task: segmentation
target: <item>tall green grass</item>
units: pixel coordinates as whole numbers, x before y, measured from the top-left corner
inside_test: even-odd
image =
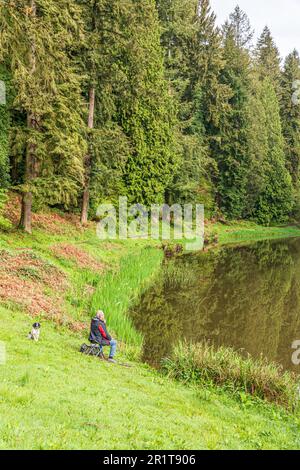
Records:
[[[70,288],[66,295],[66,308],[69,312],[72,318],[77,321],[84,321],[90,318],[92,314],[91,307],[91,297],[93,292],[97,287],[101,280],[102,274],[98,274],[86,269],[82,269],[79,271],[74,269],[68,272],[70,280],[72,280]]]
[[[189,287],[195,283],[195,273],[188,265],[185,269],[185,265],[180,266],[170,261],[165,266],[163,275],[164,275],[163,281],[168,288],[180,288]]]
[[[300,236],[300,229],[298,225],[282,226],[272,226],[268,227],[256,224],[256,223],[248,221],[232,221],[225,225],[220,223],[210,224],[206,229],[206,236],[214,238],[216,236],[220,245],[236,243],[244,243],[255,241],[273,239],[280,239],[298,237]]]
[[[163,361],[163,369],[170,378],[174,378],[185,383],[218,385],[225,388],[231,392],[245,392],[261,399],[281,405],[290,410],[294,410],[299,407],[299,394],[297,380],[293,374],[288,372],[283,372],[279,366],[268,362],[262,358],[257,360],[250,358],[252,357],[245,358],[230,348],[222,347],[218,349],[206,342],[202,342],[195,345],[183,343],[181,343],[174,349],[172,357]]]
[[[162,259],[163,255],[162,251],[154,248],[146,248],[144,249],[138,249],[137,253],[131,254],[121,259],[118,272],[109,272],[103,276],[97,286],[91,302],[91,308],[94,313],[100,309],[105,312],[109,327],[116,334],[118,339],[125,343],[129,347],[134,347],[140,350],[143,343],[143,336],[135,329],[132,321],[128,315],[129,308],[137,301],[142,292],[152,281],[160,269]]]

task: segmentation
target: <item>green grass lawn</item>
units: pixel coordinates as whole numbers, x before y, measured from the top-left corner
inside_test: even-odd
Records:
[[[104,310],[111,329],[127,347],[127,353],[135,357],[139,355],[143,340],[140,334],[134,330],[132,323],[127,314],[129,307],[138,299],[142,292],[152,281],[160,269],[163,258],[163,252],[159,247],[159,243],[151,240],[117,240],[111,241],[97,239],[94,223],[87,230],[80,230],[72,224],[66,221],[63,232],[58,234],[49,233],[47,230],[35,229],[32,236],[17,231],[6,233],[0,233],[0,249],[16,256],[24,251],[35,254],[41,262],[56,268],[68,279],[69,288],[58,296],[62,315],[52,318],[61,323],[82,322],[88,325],[91,317],[100,308]],[[52,249],[57,246],[64,246],[77,250],[78,260],[72,258],[68,251],[66,257],[55,254]],[[79,264],[82,254],[90,256],[91,260],[99,263],[100,269],[92,269],[86,259],[83,267]],[[48,299],[57,297],[57,292],[51,285],[41,286]],[[22,267],[21,278],[26,280],[26,274],[31,281],[32,268],[29,264]],[[37,320],[44,320],[47,315],[42,311]]]
[[[0,366],[0,449],[240,449],[300,449],[300,417],[286,414],[281,408],[253,400],[244,394],[234,397],[219,389],[210,387],[191,388],[168,379],[137,361],[141,340],[139,334],[133,342],[134,329],[126,314],[128,309],[137,299],[159,270],[163,255],[156,242],[144,240],[107,242],[97,240],[93,226],[84,231],[67,222],[60,233],[37,228],[32,236],[24,235],[17,231],[0,235],[0,249],[15,255],[29,249],[39,260],[56,267],[67,277],[69,285],[59,296],[60,304],[64,316],[49,318],[41,312],[37,319],[42,320],[42,334],[40,343],[32,343],[26,337],[33,320],[22,305],[2,299],[0,309],[0,341],[4,342],[7,350],[7,363]],[[118,337],[133,344],[133,349],[122,343],[119,361],[131,361],[131,369],[117,366],[81,355],[78,351],[82,342],[86,341],[87,329],[72,331],[70,319],[81,323],[87,327],[91,316],[97,308],[105,308],[110,325]],[[96,272],[87,267],[81,267],[73,260],[55,256],[51,248],[56,243],[66,243],[81,249],[103,266],[102,272]],[[39,275],[38,271],[23,266],[20,279]],[[57,295],[56,288],[47,285],[44,290],[50,299]]]
[[[39,343],[33,343],[25,338],[31,322],[23,313],[0,308],[1,338],[5,342],[8,356],[6,365],[0,366],[0,449],[249,449],[300,449],[300,425],[299,418],[287,416],[281,409],[257,403],[250,399],[233,399],[225,393],[207,388],[192,389],[168,380],[144,365],[133,363],[131,369],[104,363],[97,359],[80,355],[77,350],[84,338],[48,322],[43,325],[42,338]]]

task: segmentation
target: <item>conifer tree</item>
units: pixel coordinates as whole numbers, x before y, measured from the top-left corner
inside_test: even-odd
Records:
[[[102,128],[103,126],[102,117],[110,113],[107,108],[114,106],[111,102],[111,89],[114,83],[114,61],[116,44],[123,41],[122,32],[120,29],[124,9],[127,10],[128,6],[128,1],[123,1],[119,6],[115,0],[110,1],[106,0],[76,0],[81,5],[85,24],[85,40],[84,45],[78,52],[78,58],[81,64],[86,79],[84,85],[84,90],[88,103],[88,114],[87,118],[88,134],[88,152],[85,158],[85,172],[83,194],[82,198],[81,219],[82,224],[86,224],[88,219],[88,214],[90,202],[90,189],[92,173],[97,165],[96,157],[93,153],[94,146],[94,140],[97,140],[97,130],[100,130],[101,140],[103,143],[103,135]]]
[[[183,2],[162,0],[157,2],[164,33],[162,39],[165,50],[167,75],[169,79],[170,87],[178,103],[179,132],[177,134],[178,145],[181,150],[181,161],[178,174],[175,178],[174,187],[176,198],[180,198],[180,183],[184,189],[182,195],[185,199],[187,187],[189,196],[192,197],[191,188],[193,188],[193,199],[211,206],[209,199],[212,197],[211,176],[214,166],[210,150],[218,134],[219,113],[225,108],[228,95],[228,86],[220,84],[220,72],[224,63],[222,56],[221,37],[216,27],[216,16],[212,13],[209,0]]]
[[[88,110],[87,125],[89,133],[87,138],[90,139],[90,133],[94,128],[95,112],[95,108],[97,73],[97,68],[101,59],[101,27],[99,31],[99,22],[101,23],[102,16],[104,13],[102,10],[102,2],[94,0],[77,0],[81,6],[85,25],[85,44],[83,48],[79,50],[80,56],[79,60],[82,62],[83,69],[87,76],[86,91],[88,102]],[[88,214],[90,194],[91,158],[91,145],[88,141],[88,151],[84,161],[84,184],[82,200],[81,215],[81,224],[86,225],[88,218]]]
[[[280,103],[281,107],[281,116],[283,133],[285,140],[285,145],[286,165],[291,175],[294,187],[299,199],[299,190],[300,150],[300,103],[297,98],[294,100],[296,88],[300,82],[300,58],[298,53],[295,49],[292,53],[287,56],[282,74],[281,87],[282,90]]]
[[[194,26],[195,34],[187,41],[187,51],[186,66],[189,71],[189,85],[187,94],[192,97],[200,91],[201,97],[201,106],[199,110],[199,101],[193,109],[193,113],[202,114],[204,126],[210,137],[213,137],[213,127],[219,120],[219,114],[226,109],[226,104],[230,95],[230,91],[229,87],[221,82],[221,73],[225,64],[222,47],[222,38],[219,30],[216,26],[216,16],[211,9],[210,0],[199,0],[197,14],[194,21]]]
[[[173,100],[169,93],[168,84],[164,76],[163,53],[160,43],[160,28],[154,0],[143,0],[139,2],[132,1],[130,21],[126,25],[126,34],[127,40],[119,53],[119,74],[123,76],[123,84],[120,88],[116,106],[117,111],[116,118],[130,143],[131,153],[127,162],[124,177],[124,181],[130,200],[148,205],[152,203],[163,203],[165,191],[171,180],[175,169],[177,159],[174,144],[174,115]]]
[[[242,218],[246,205],[246,190],[249,173],[249,162],[247,110],[251,88],[251,79],[250,56],[247,49],[252,36],[251,29],[248,18],[240,9],[236,9],[223,29],[224,58],[225,64],[221,72],[221,80],[230,90],[227,112],[220,112],[219,138],[215,141],[213,149],[218,166],[217,190],[218,194],[218,204],[221,211],[231,218]]]
[[[81,223],[86,223],[90,206],[92,212],[104,199],[115,203],[120,195],[128,195],[131,201],[144,203],[181,202],[204,203],[209,215],[216,207],[229,218],[250,218],[266,224],[286,221],[293,209],[294,200],[300,201],[299,173],[300,157],[300,105],[292,98],[294,85],[300,78],[300,59],[296,51],[289,55],[281,72],[279,52],[269,29],[265,28],[252,55],[253,33],[248,16],[237,6],[220,32],[216,25],[216,17],[208,0],[56,0],[3,0],[0,4],[0,78],[9,84],[9,106],[0,105],[0,213],[4,207],[9,179],[22,196],[22,215],[20,224],[27,232],[31,232],[31,211],[45,204],[81,208]]]
[[[273,222],[279,223],[286,221],[291,213],[293,206],[293,194],[292,181],[289,173],[285,165],[284,144],[280,116],[280,111],[275,90],[270,79],[266,79],[261,83],[260,98],[264,111],[264,118],[261,124],[264,124],[260,131],[265,133],[265,142],[267,142],[266,157],[261,160],[261,165],[262,185],[256,199],[254,215],[255,219],[264,224],[269,224]]]
[[[16,97],[12,106],[23,116],[23,125],[16,130],[14,147],[24,159],[24,169],[23,185],[19,188],[22,193],[22,212],[20,226],[30,234],[33,197],[51,198],[52,202],[68,204],[77,198],[78,186],[82,181],[82,161],[85,145],[82,136],[83,131],[79,108],[80,79],[71,66],[69,55],[80,24],[80,12],[71,0],[63,0],[59,2],[52,0],[25,0],[21,2],[2,1],[0,8],[1,55],[9,61],[11,75]]]
[[[188,41],[195,35],[197,22],[197,12],[198,0],[156,0],[157,8],[162,28],[161,41],[165,54],[165,63],[166,75],[169,81],[172,91],[177,93],[179,100],[184,92],[188,79],[187,72],[184,65],[188,57]]]
[[[270,29],[266,26],[258,40],[255,52],[255,58],[256,64],[260,78],[263,79],[267,78],[272,83],[275,88],[276,93],[279,99],[281,91],[280,88],[281,72],[280,68],[281,60],[279,50],[272,36]]]
[[[190,72],[190,82],[188,95],[192,103],[191,110],[192,132],[196,130],[201,140],[202,148],[202,152],[205,156],[205,150],[204,143],[207,147],[207,155],[210,157],[206,164],[206,181],[212,180],[215,184],[214,193],[218,196],[218,191],[217,184],[219,171],[217,153],[219,149],[220,136],[221,132],[221,118],[229,111],[229,99],[232,95],[231,87],[222,80],[222,71],[224,70],[225,62],[222,44],[222,38],[219,30],[216,26],[216,16],[211,8],[209,0],[199,0],[198,5],[197,14],[195,20],[195,33],[189,41],[187,49],[188,55],[187,67]],[[207,171],[210,175],[207,179]]]
[[[196,105],[199,101],[201,93],[198,86],[199,82],[196,69],[197,65],[193,61],[195,57],[195,45],[197,50],[200,44],[196,44],[195,37],[197,33],[198,20],[197,15],[197,0],[192,1],[188,0],[181,1],[157,0],[157,7],[162,28],[162,43],[165,53],[165,74],[169,82],[169,90],[177,102],[177,127],[176,138],[179,157],[178,169],[166,192],[166,198],[169,203],[183,203],[189,201],[199,202],[199,196],[202,200],[203,192],[202,183],[208,160],[207,146],[204,141],[202,119]]]
[[[164,190],[171,176],[171,166],[174,159],[173,145],[172,100],[168,93],[167,83],[163,76],[162,52],[160,44],[160,31],[153,0],[144,0],[138,4],[132,0],[80,0],[86,21],[86,38],[85,47],[81,54],[86,78],[85,86],[90,97],[89,120],[94,130],[89,130],[89,151],[85,161],[85,183],[81,221],[86,223],[91,189],[92,201],[92,208],[104,198],[116,199],[118,190],[123,195],[128,195],[132,200],[147,203],[157,198],[162,201]]]
[[[256,204],[259,196],[265,189],[265,163],[268,158],[269,143],[268,132],[266,126],[266,112],[264,104],[262,100],[262,83],[255,73],[252,78],[251,92],[249,98],[247,110],[248,111],[247,122],[248,129],[247,134],[247,146],[249,153],[249,177],[247,181],[247,196],[245,202],[244,217],[247,219],[255,219],[256,215]]]
[[[236,7],[229,17],[229,21],[226,22],[224,28],[225,30],[229,28],[233,29],[233,35],[235,39],[236,46],[241,49],[241,48],[245,48],[250,49],[252,41],[254,35],[254,31],[251,26],[250,21],[246,13],[238,6]]]

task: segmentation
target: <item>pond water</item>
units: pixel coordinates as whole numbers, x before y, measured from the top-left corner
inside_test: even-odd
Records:
[[[292,343],[296,340],[300,340],[300,238],[281,241],[265,241],[241,247],[227,247],[203,253],[191,254],[164,262],[161,275],[155,284],[143,296],[139,305],[132,310],[131,314],[137,329],[142,332],[145,338],[144,347],[144,360],[152,365],[157,366],[163,357],[169,356],[174,344],[180,339],[186,339],[193,342],[208,340],[218,346],[225,345],[256,357],[261,355],[280,364],[285,368],[300,373],[300,366],[294,366],[292,362]]]

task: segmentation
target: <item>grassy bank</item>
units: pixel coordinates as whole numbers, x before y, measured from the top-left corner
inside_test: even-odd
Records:
[[[82,230],[75,219],[67,220],[58,214],[35,216],[34,236],[24,235],[17,231],[0,235],[0,341],[4,342],[7,352],[7,363],[0,366],[0,449],[31,449],[224,449],[295,449],[300,447],[300,416],[289,414],[282,409],[241,394],[234,397],[212,385],[188,387],[166,377],[134,360],[143,340],[134,330],[126,313],[159,270],[163,254],[154,242],[134,240],[106,242],[95,238],[95,227],[91,224],[86,230]],[[131,361],[132,368],[115,366],[78,354],[79,344],[86,341],[91,314],[100,307],[106,311],[109,324],[121,342],[120,361]],[[34,317],[42,322],[42,337],[39,343],[31,343],[26,336]]]
[[[276,239],[296,237],[300,237],[300,227],[297,225],[293,225],[274,227],[265,227],[252,222],[244,221],[234,221],[227,224],[217,223],[209,223],[206,227],[206,236],[213,244],[217,239],[217,243],[220,245],[239,243],[243,243],[271,239]]]
[[[157,243],[145,240],[115,241],[111,242],[99,240],[96,236],[94,223],[84,230],[77,224],[77,219],[67,220],[53,213],[37,217],[34,235],[25,235],[18,231],[2,233],[0,237],[0,251],[2,262],[0,260],[0,276],[3,272],[2,286],[0,286],[0,297],[8,306],[15,305],[40,320],[49,319],[62,326],[67,326],[75,331],[88,330],[91,315],[101,308],[105,311],[111,329],[127,350],[136,357],[141,349],[143,338],[135,330],[127,313],[131,305],[137,301],[142,292],[151,282],[161,265],[163,254]],[[20,286],[22,291],[22,296],[18,295]]]
[[[174,349],[172,357],[164,361],[164,369],[169,378],[175,379],[185,383],[203,386],[208,385],[215,385],[221,387],[234,394],[246,393],[258,398],[278,404],[291,411],[299,412],[299,382],[295,376],[288,372],[283,372],[281,368],[275,364],[272,364],[263,359],[257,359],[255,360],[250,357],[242,357],[240,354],[229,348],[221,347],[217,349],[213,346],[204,342],[194,345],[181,343]]]
[[[0,366],[0,449],[7,449],[205,449],[296,449],[300,447],[299,418],[290,416],[279,408],[257,402],[247,397],[233,398],[228,394],[212,387],[187,387],[161,376],[156,372],[141,364],[133,363],[130,369],[111,365],[78,353],[78,347],[85,338],[83,333],[74,333],[51,322],[43,322],[42,341],[36,344],[29,342],[25,336],[31,321],[21,312],[0,308],[1,340],[5,341],[8,357],[6,365]],[[122,352],[120,360],[126,359]]]

